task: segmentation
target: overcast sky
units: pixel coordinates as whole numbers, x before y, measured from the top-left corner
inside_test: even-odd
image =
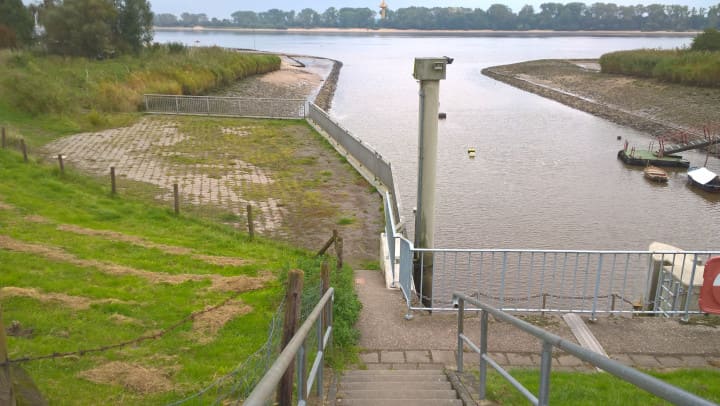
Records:
[[[341,2],[323,1],[272,0],[258,1],[199,0],[149,0],[155,13],[170,13],[179,16],[182,12],[199,13],[206,13],[208,17],[229,18],[232,13],[239,10],[250,10],[258,12],[276,8],[287,11],[292,10],[299,11],[304,8],[311,8],[321,13],[330,7],[340,8],[345,7],[366,7],[377,10],[381,0],[366,1],[358,0],[345,0]],[[533,5],[537,10],[540,4],[548,2],[568,3],[572,0],[501,0],[487,1],[469,0],[465,1],[393,0],[385,0],[391,10],[412,6],[436,7],[459,6],[486,10],[491,4],[498,3],[507,5],[515,12],[519,11],[521,7],[527,4]],[[619,5],[648,4],[654,3],[686,5],[692,7],[702,7],[706,8],[718,4],[720,0],[614,0],[576,0],[589,5],[596,2],[614,3]]]

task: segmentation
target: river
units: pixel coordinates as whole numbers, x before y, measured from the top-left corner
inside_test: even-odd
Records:
[[[351,34],[316,34],[191,31],[158,31],[155,40],[314,55],[340,60],[344,63],[330,115],[390,160],[400,189],[404,220],[411,226],[416,187],[418,86],[412,75],[414,57],[450,55],[454,60],[441,84],[440,111],[447,113],[447,120],[440,121],[437,211],[435,246],[441,248],[506,248],[646,250],[651,241],[660,241],[690,250],[720,249],[720,197],[701,193],[686,184],[685,170],[671,171],[667,186],[652,184],[643,179],[642,169],[625,166],[615,158],[625,139],[642,149],[653,139],[647,134],[618,125],[482,76],[481,71],[484,67],[545,58],[596,58],[608,51],[642,48],[672,48],[688,45],[691,38],[663,37],[499,37]],[[694,165],[703,165],[705,154],[689,151],[683,154]],[[711,157],[707,167],[720,173],[720,160]],[[468,146],[476,148],[478,157],[470,159],[467,155]]]

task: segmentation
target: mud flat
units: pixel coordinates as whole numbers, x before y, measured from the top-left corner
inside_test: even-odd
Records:
[[[691,138],[703,137],[703,127],[708,128],[713,135],[720,136],[720,88],[706,88],[664,83],[657,80],[601,73],[598,60],[538,60],[487,68],[482,73],[497,80],[620,124],[658,136],[680,139],[685,133]]]

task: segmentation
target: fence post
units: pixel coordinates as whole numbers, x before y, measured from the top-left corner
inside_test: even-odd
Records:
[[[293,337],[298,327],[300,317],[301,299],[303,284],[303,278],[304,274],[302,270],[290,270],[288,277],[288,283],[285,302],[286,306],[284,318],[282,342],[281,343],[281,350],[284,349]],[[292,402],[293,380],[294,365],[291,363],[283,376],[278,389],[278,402],[280,406],[290,406]]]
[[[7,405],[14,406],[16,403],[12,388],[12,382],[10,374],[10,367],[8,362],[8,354],[4,322],[3,324],[2,308],[0,308],[0,385],[0,405]]]
[[[175,215],[179,215],[180,211],[179,193],[179,189],[178,184],[173,184],[174,207],[174,209]]]
[[[252,206],[248,203],[246,210],[247,210],[247,214],[248,230],[250,240],[253,240],[255,232],[254,227],[254,221],[252,211]]]
[[[2,141],[2,148],[5,149],[6,147],[6,128],[4,127],[2,127],[1,135]]]
[[[111,193],[113,196],[116,195],[117,191],[116,186],[116,177],[115,168],[114,166],[110,168],[111,188]]]
[[[335,246],[337,257],[337,270],[341,270],[343,265],[343,238],[341,237],[337,237],[335,241]]]
[[[21,144],[21,148],[23,155],[24,162],[28,163],[27,145],[26,147],[25,140],[23,139],[20,140]]]
[[[63,158],[62,154],[58,154],[58,160],[60,172],[62,175],[64,172],[64,165]]]

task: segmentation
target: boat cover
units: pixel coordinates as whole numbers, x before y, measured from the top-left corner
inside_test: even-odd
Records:
[[[692,178],[696,182],[700,184],[704,185],[712,181],[718,175],[704,167],[699,168],[688,171],[688,176]]]

